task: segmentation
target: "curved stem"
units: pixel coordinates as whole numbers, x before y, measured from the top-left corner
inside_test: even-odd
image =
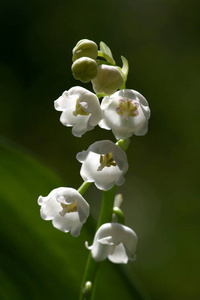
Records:
[[[121,85],[120,90],[126,89],[126,80],[124,79],[122,86]]]
[[[122,224],[123,226],[125,223],[125,219],[124,215],[122,211],[119,207],[114,207],[113,210],[113,214],[115,214],[117,218],[118,223]]]
[[[97,66],[104,64],[107,65],[114,65],[112,63],[105,60],[96,59]]]
[[[100,263],[95,261],[92,257],[91,252],[90,252],[88,256],[88,257],[85,270],[81,287],[80,297],[79,300],[89,300],[94,299],[95,285],[95,279],[97,274],[98,268]],[[107,191],[103,191],[102,203],[101,208],[100,214],[96,230],[102,225],[105,223],[111,222],[112,218],[114,199],[115,198],[116,186],[114,186],[114,187]],[[90,281],[90,290],[86,289],[86,283]]]
[[[101,51],[98,51],[98,57],[102,57],[106,59],[108,63],[109,62],[112,66],[113,64],[115,67],[116,64],[114,60],[108,55],[105,53]]]
[[[121,139],[116,142],[116,146],[117,145],[122,149],[125,151],[127,151],[130,144],[130,138],[126,139],[123,139],[125,140]]]
[[[84,193],[91,184],[93,182],[83,182],[83,183],[79,188],[77,191],[82,195],[84,194]]]

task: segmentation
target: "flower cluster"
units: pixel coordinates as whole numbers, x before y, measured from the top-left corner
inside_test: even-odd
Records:
[[[128,169],[128,164],[126,152],[129,143],[129,139],[132,135],[141,136],[146,134],[148,129],[148,121],[150,117],[150,111],[148,103],[144,96],[135,90],[125,88],[128,74],[128,61],[122,56],[123,67],[117,67],[110,49],[105,43],[101,42],[99,51],[96,43],[87,39],[83,39],[77,43],[72,52],[72,71],[74,78],[84,83],[91,81],[93,90],[92,92],[80,86],[76,86],[64,91],[62,95],[53,103],[56,110],[61,112],[60,120],[62,124],[68,127],[72,127],[72,134],[79,138],[88,131],[93,130],[96,125],[103,129],[111,130],[116,140],[115,142],[106,139],[101,141],[97,141],[88,147],[86,151],[79,152],[76,156],[77,160],[82,164],[80,174],[84,182],[83,184],[84,188],[75,189],[68,187],[59,187],[50,192],[48,196],[38,198],[38,203],[41,207],[40,211],[41,217],[45,220],[51,220],[54,227],[64,232],[71,232],[71,236],[78,236],[83,225],[86,221],[89,215],[89,205],[82,195],[90,183],[94,183],[97,188],[105,192],[110,190],[115,186],[121,186],[125,181],[125,175]],[[97,261],[101,261],[107,258],[114,263],[125,263],[135,258],[135,254],[137,242],[137,237],[134,231],[122,223],[123,213],[120,207],[121,202],[117,196],[111,212],[110,221],[100,224],[94,237],[93,243],[90,247],[86,241],[86,246],[91,252],[93,258]],[[115,222],[113,217],[118,218]]]

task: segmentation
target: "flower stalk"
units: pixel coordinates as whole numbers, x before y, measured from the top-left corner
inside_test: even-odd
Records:
[[[116,140],[115,142],[106,139],[95,142],[86,149],[76,154],[76,158],[81,164],[80,175],[84,181],[77,190],[69,187],[61,187],[53,189],[46,197],[40,196],[38,201],[41,217],[45,220],[51,220],[54,227],[66,233],[70,232],[73,237],[79,236],[82,227],[86,222],[90,212],[90,207],[83,195],[92,183],[102,192],[102,198],[101,209],[92,245],[89,246],[86,240],[85,245],[89,252],[80,291],[80,300],[94,300],[96,280],[100,261],[107,259],[114,264],[127,264],[129,260],[134,261],[136,257],[137,235],[132,229],[125,225],[124,213],[120,208],[123,199],[121,194],[116,195],[116,187],[125,184],[125,175],[129,166],[126,152],[129,146],[132,135],[141,136],[146,135],[148,128],[148,122],[151,112],[147,101],[142,94],[132,89],[125,89],[129,70],[128,60],[121,55],[122,67],[117,66],[113,57],[111,50],[104,42],[100,42],[99,51],[96,43],[87,39],[81,39],[72,50],[72,71],[74,78],[84,83],[91,81],[93,92],[80,86],[76,86],[64,91],[60,97],[54,101],[54,106],[57,111],[61,112],[60,121],[65,127],[72,127],[72,134],[80,139],[85,133],[94,129],[98,125],[101,129],[111,130]],[[135,298],[139,300],[143,299],[136,286],[132,291]]]
[[[82,195],[83,195],[88,188],[90,186],[92,182],[83,182],[83,183],[79,188],[77,191]]]
[[[85,270],[81,287],[80,296],[79,300],[90,300],[94,299],[95,287],[95,281],[98,269],[100,263],[95,261],[92,257],[92,255],[90,251],[89,253]],[[99,227],[105,223],[110,222],[111,222],[112,218],[113,208],[116,189],[116,188],[115,184],[110,190],[101,192],[103,193],[101,208],[100,214],[96,230],[97,231]],[[87,286],[87,282],[91,282],[90,290],[86,289],[85,287]]]

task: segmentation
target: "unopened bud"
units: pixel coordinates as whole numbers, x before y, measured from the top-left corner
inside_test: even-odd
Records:
[[[117,67],[105,65],[103,65],[105,64],[101,65],[97,68],[98,72],[96,77],[92,80],[93,88],[95,92],[95,93],[100,94],[104,93],[102,94],[110,95],[116,92],[116,90],[120,88],[122,86],[123,82],[123,76],[122,74]]]
[[[95,78],[97,74],[97,65],[95,60],[87,57],[83,57],[78,59],[72,64],[72,71],[74,78],[81,81],[82,82],[86,83]]]
[[[98,47],[96,43],[90,40],[86,39],[83,39],[79,41],[72,51],[73,56],[72,59],[73,62],[82,57],[87,57],[91,58],[95,60],[97,58],[98,52]]]

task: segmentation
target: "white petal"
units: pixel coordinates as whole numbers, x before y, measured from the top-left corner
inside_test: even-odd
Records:
[[[109,245],[104,245],[100,243],[96,242],[93,247],[91,251],[93,259],[96,261],[101,261],[105,260],[108,256],[110,247]]]
[[[77,137],[81,137],[87,130],[88,132],[88,122],[89,116],[80,116],[77,120],[72,129],[72,134]],[[90,130],[94,128],[89,128],[89,130]]]
[[[112,236],[106,236],[108,237],[101,238],[100,237],[97,241],[102,244],[108,245],[112,246],[110,245],[113,245],[113,242],[111,242],[112,238]]]
[[[74,103],[74,101],[73,97],[70,97],[68,91],[65,91],[58,99],[54,101],[54,106],[57,111],[62,111],[66,109],[67,109],[68,106],[69,108],[69,104],[71,104],[72,100]]]
[[[63,191],[63,187],[55,189],[54,190],[50,192],[48,196],[44,197],[40,196],[38,199],[38,204],[41,205],[40,213],[42,218],[45,220],[50,220],[52,219],[59,213],[60,207],[59,203],[55,200],[55,196],[59,191]]]
[[[76,116],[76,118],[73,114],[74,109],[75,111],[75,106],[73,105],[71,106],[69,106],[68,109],[64,110],[61,115],[60,120],[63,125],[68,126],[72,126],[77,123],[76,122],[80,120],[80,116]]]
[[[80,202],[80,200],[77,201],[77,207],[78,211],[79,219],[81,223],[85,223],[89,215],[90,210],[89,205],[83,198]]]
[[[108,130],[112,129],[107,125],[106,120],[107,119],[103,118],[99,121],[98,125],[102,128]]]
[[[134,134],[137,136],[142,136],[146,134],[148,130],[148,122],[144,122],[141,126],[134,131]]]
[[[60,206],[59,204],[55,202],[55,200],[51,198],[48,202],[47,204],[42,205],[40,210],[41,218],[45,220],[52,220],[59,212]]]
[[[108,257],[109,260],[114,263],[126,264],[128,261],[128,257],[126,253],[125,249],[122,243],[118,244],[120,245],[115,246],[114,252],[113,254],[109,254]]]
[[[107,96],[105,97],[104,97],[101,103],[101,109],[104,110],[108,109],[109,106],[112,102],[112,98]],[[113,95],[115,95],[114,93]]]
[[[63,217],[59,215],[56,216],[52,221],[53,226],[58,229],[64,232],[68,232],[74,228],[81,226],[82,228],[82,223],[80,223],[79,219],[78,214],[77,212],[74,212],[67,214]],[[71,233],[72,235],[72,232]]]
[[[93,245],[89,246],[88,243],[88,241],[85,241],[85,247],[89,250],[90,250],[95,246]]]

